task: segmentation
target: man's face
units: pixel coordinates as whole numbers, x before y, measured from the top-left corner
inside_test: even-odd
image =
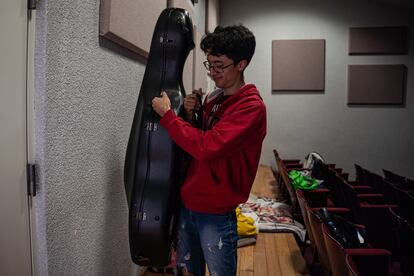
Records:
[[[225,89],[233,86],[240,78],[242,71],[238,69],[237,64],[234,64],[233,60],[232,60],[225,55],[217,56],[211,55],[207,55],[207,60],[211,67],[209,73],[209,75],[215,83],[216,87],[223,89]]]

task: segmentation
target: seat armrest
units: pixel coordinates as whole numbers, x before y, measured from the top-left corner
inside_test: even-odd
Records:
[[[338,214],[338,215],[350,213],[352,211],[348,208],[338,207],[326,207],[327,211],[330,213]],[[314,211],[318,211],[321,207],[316,207],[314,208],[310,208]]]
[[[374,188],[372,186],[362,185],[356,185],[351,187],[359,194],[372,194],[374,192]]]
[[[351,256],[354,263],[360,275],[371,275],[386,276],[388,275],[390,262],[391,254],[388,250],[383,249],[367,248],[359,249],[345,249],[345,252]]]
[[[325,207],[327,211],[331,214],[335,214],[340,216],[348,220],[352,220],[352,213],[350,209],[349,208],[337,207]],[[319,210],[321,207],[317,208],[312,208],[310,209],[316,212],[319,211]]]
[[[346,247],[345,252],[353,257],[362,256],[368,256],[366,255],[373,256],[384,256],[389,257],[391,256],[391,252],[385,249],[373,248],[347,248]]]
[[[348,179],[347,183],[352,186],[360,185],[360,182],[356,180],[351,180],[353,181],[349,180]]]
[[[384,208],[397,208],[400,206],[393,204],[374,204],[364,203],[360,203],[360,207],[365,209],[369,209]]]
[[[353,224],[356,228],[361,229],[366,229],[366,226],[362,224]]]
[[[365,194],[357,194],[357,197],[360,203],[365,202],[369,204],[385,204],[386,202],[386,201],[383,194],[381,194],[373,193],[375,194],[369,193]]]

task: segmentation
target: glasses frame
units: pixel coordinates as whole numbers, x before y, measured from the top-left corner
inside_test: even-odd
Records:
[[[223,73],[225,69],[231,66],[232,65],[234,65],[234,62],[230,64],[223,66],[211,65],[208,61],[204,61],[203,64],[207,71],[210,72],[212,68],[216,73]]]

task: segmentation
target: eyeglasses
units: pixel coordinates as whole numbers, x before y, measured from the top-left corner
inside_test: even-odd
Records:
[[[225,66],[221,65],[213,65],[208,62],[209,61],[204,61],[203,64],[205,67],[207,71],[211,71],[212,68],[215,72],[219,73],[223,73],[225,68],[229,67],[230,66],[235,64],[233,63],[230,64]]]

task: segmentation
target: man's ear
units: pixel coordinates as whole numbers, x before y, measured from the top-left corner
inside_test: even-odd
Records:
[[[237,69],[240,71],[242,71],[246,68],[247,64],[247,60],[241,60],[237,65]]]

